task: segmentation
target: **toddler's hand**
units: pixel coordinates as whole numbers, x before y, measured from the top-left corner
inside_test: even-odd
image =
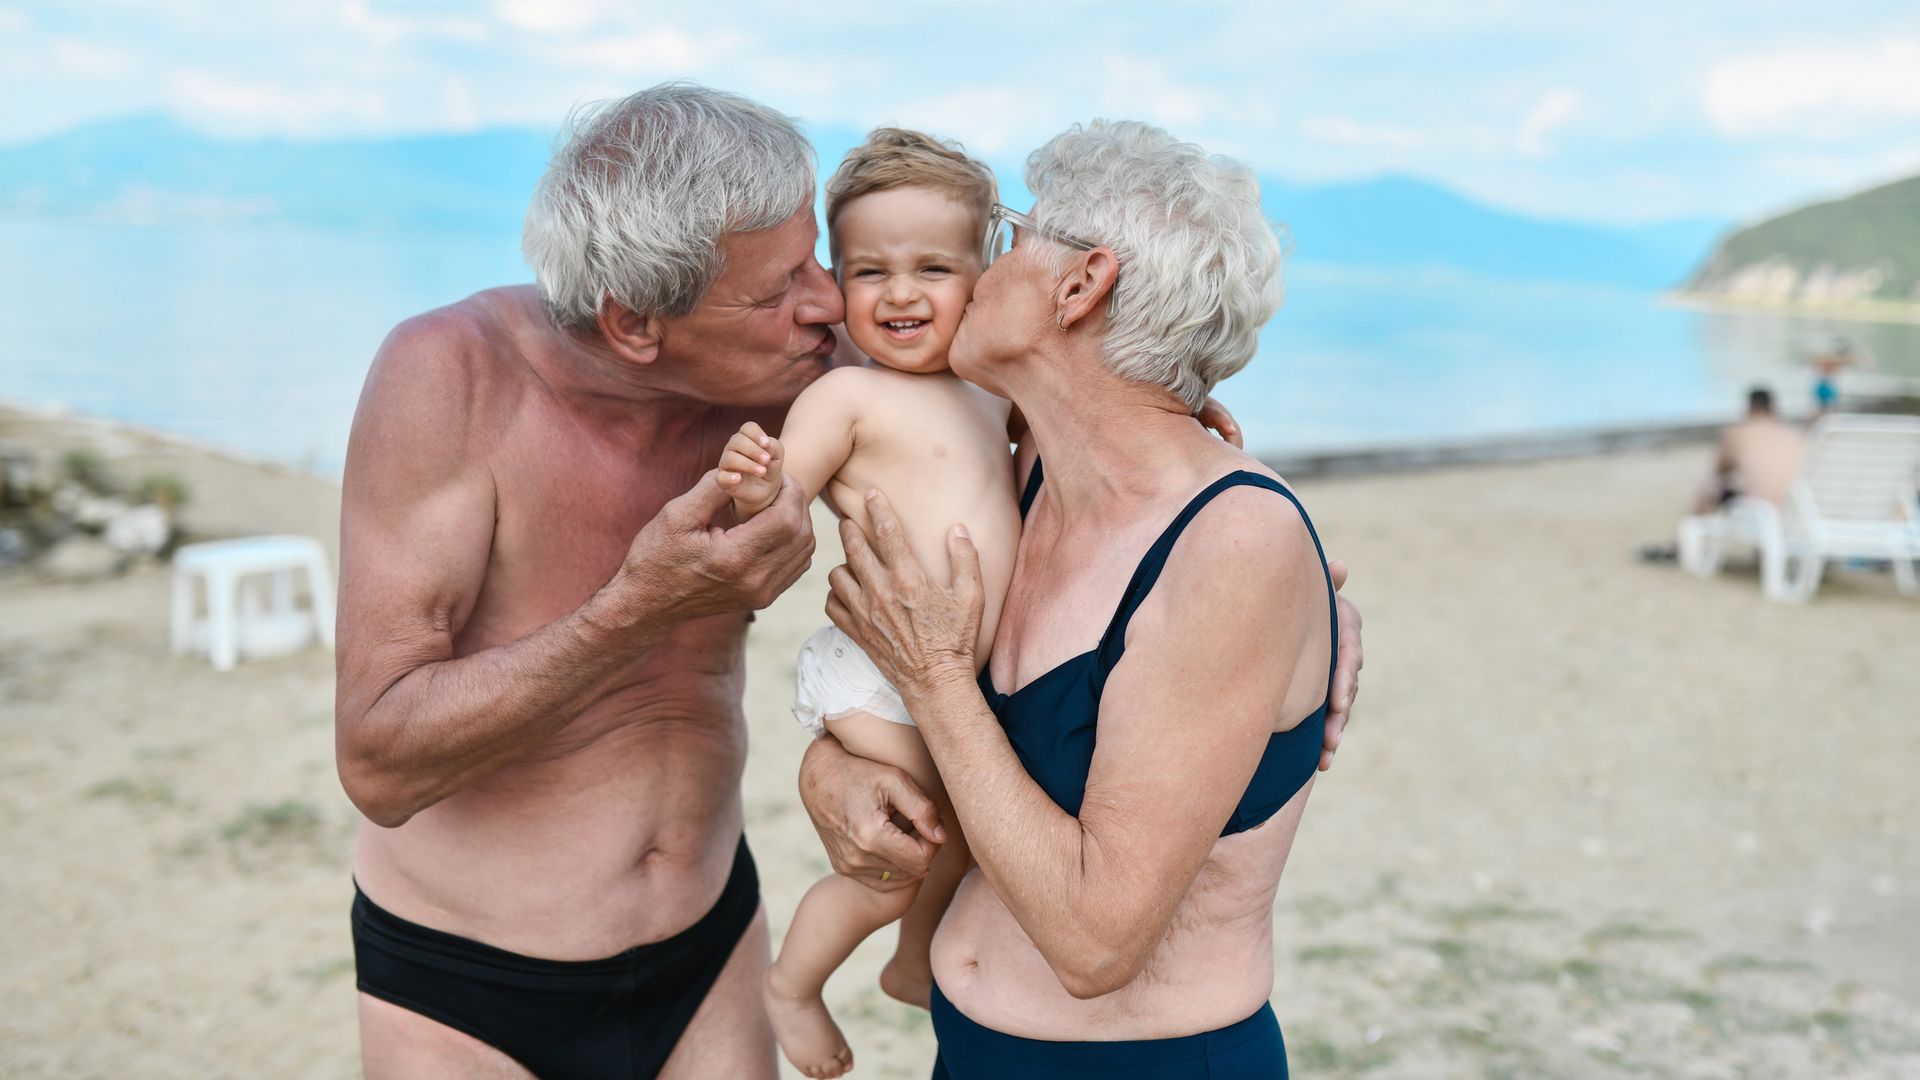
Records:
[[[766,434],[757,423],[748,421],[731,437],[719,461],[718,483],[733,499],[736,515],[743,521],[758,513],[774,502],[780,490],[783,449],[778,439]]]

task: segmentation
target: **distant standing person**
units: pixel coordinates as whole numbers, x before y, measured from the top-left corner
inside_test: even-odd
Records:
[[[1838,398],[1837,378],[1839,371],[1855,365],[1856,360],[1850,342],[1844,338],[1837,338],[1830,350],[1815,357],[1812,362],[1817,372],[1814,394],[1818,414],[1823,415],[1833,410]]]
[[[1697,513],[1712,513],[1731,498],[1742,496],[1763,499],[1777,506],[1784,505],[1798,472],[1805,439],[1800,430],[1776,417],[1771,391],[1758,386],[1749,392],[1747,416],[1721,433],[1713,475],[1698,497],[1695,509]]]

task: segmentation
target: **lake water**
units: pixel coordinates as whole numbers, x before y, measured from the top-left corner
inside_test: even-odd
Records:
[[[337,472],[366,365],[386,332],[399,320],[488,286],[529,279],[512,234],[336,232],[290,225],[140,226],[0,217],[0,397],[50,404],[187,434],[246,454]],[[1254,450],[1292,452],[1724,416],[1736,411],[1749,384],[1770,382],[1790,412],[1810,405],[1811,374],[1798,361],[1843,334],[1890,371],[1920,374],[1920,326],[1698,313],[1666,306],[1647,292],[1297,263],[1288,266],[1288,302],[1263,335],[1260,355],[1218,393],[1242,420]]]

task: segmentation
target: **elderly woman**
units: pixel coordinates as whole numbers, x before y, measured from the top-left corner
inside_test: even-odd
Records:
[[[1270,469],[1204,430],[1193,415],[1212,386],[1251,358],[1259,328],[1278,306],[1280,253],[1249,171],[1141,123],[1096,123],[1059,135],[1028,160],[1032,217],[995,210],[1013,243],[981,277],[951,353],[954,371],[1015,401],[1031,427],[1019,453],[1025,527],[989,664],[976,678],[973,651],[982,602],[971,547],[956,529],[952,588],[932,585],[903,543],[883,495],[871,495],[874,540],[847,528],[848,565],[833,572],[829,614],[893,679],[925,737],[977,859],[934,938],[934,1020],[940,1048],[935,1078],[1284,1076],[1283,1039],[1272,1009],[1271,904],[1321,756],[1339,624],[1333,582],[1306,512]]]

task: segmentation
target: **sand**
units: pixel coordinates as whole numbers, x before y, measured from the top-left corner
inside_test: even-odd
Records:
[[[1920,708],[1920,602],[1899,596],[1885,574],[1839,573],[1804,607],[1766,603],[1750,569],[1703,581],[1631,559],[1636,544],[1662,536],[1694,487],[1704,451],[1684,447],[1564,461],[1309,481],[1298,485],[1366,616],[1369,666],[1350,744],[1316,789],[1276,906],[1277,1008],[1300,1076],[1920,1076]],[[357,1073],[347,909],[353,812],[333,776],[331,655],[317,649],[221,674],[166,651],[167,568],[151,564],[107,582],[53,586],[16,573],[0,579],[0,1070],[8,1077],[337,1077]],[[793,793],[804,736],[786,713],[793,654],[820,614],[835,542],[826,528],[813,572],[756,624],[752,638],[745,812],[777,931],[825,861]],[[332,482],[104,424],[0,410],[0,439],[53,450],[89,442],[129,475],[173,470],[193,485],[184,523],[202,536],[285,530],[333,539],[339,490]],[[924,1015],[881,997],[873,981],[888,944],[873,942],[829,988],[865,1077],[924,1077],[933,1042]]]

